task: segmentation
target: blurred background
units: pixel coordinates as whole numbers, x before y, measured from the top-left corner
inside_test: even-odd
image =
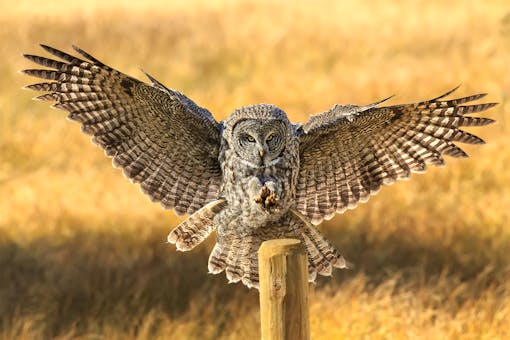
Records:
[[[0,338],[119,339],[131,338],[214,339],[257,338],[259,333],[258,293],[239,284],[228,285],[224,275],[207,275],[207,259],[214,237],[191,252],[182,254],[166,243],[166,234],[183,219],[149,202],[80,131],[78,124],[67,121],[64,112],[50,109],[47,103],[30,101],[37,94],[19,90],[23,86],[37,81],[16,72],[34,66],[22,58],[22,53],[44,54],[38,43],[48,44],[69,52],[74,43],[112,67],[142,79],[141,67],[171,88],[181,91],[222,120],[236,107],[252,103],[273,103],[285,110],[293,121],[305,122],[310,114],[324,111],[336,103],[366,104],[394,94],[393,104],[432,98],[462,83],[456,97],[488,91],[487,99],[501,104],[482,115],[496,119],[498,124],[471,130],[489,142],[486,146],[464,146],[471,159],[447,159],[447,166],[385,188],[368,202],[319,227],[355,267],[351,270],[338,271],[311,287],[311,338],[424,338],[501,339],[510,337],[510,153],[508,145],[510,102],[510,4],[506,1],[263,1],[104,1],[69,2],[0,1],[0,289]]]

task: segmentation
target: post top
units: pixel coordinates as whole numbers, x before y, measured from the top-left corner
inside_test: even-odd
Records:
[[[303,248],[300,240],[287,238],[285,239],[276,239],[270,240],[263,242],[258,251],[260,257],[269,257],[274,255],[279,254],[300,253],[305,254],[304,246]]]

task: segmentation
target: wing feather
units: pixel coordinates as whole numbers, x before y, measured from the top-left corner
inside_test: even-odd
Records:
[[[52,106],[69,112],[68,118],[82,124],[82,131],[92,136],[92,141],[103,148],[107,156],[112,157],[113,166],[122,168],[124,173],[132,182],[140,184],[142,191],[153,201],[159,202],[167,209],[173,208],[178,213],[192,213],[217,197],[221,178],[221,171],[218,159],[221,127],[207,110],[198,106],[183,94],[165,87],[150,76],[153,86],[144,83],[111,68],[78,47],[72,46],[84,59],[79,58],[46,45],[41,45],[43,49],[60,60],[34,55],[24,55],[27,59],[48,69],[29,69],[21,71],[28,75],[51,81],[26,86],[27,89],[49,92],[34,99],[58,102]]]
[[[455,157],[467,157],[466,153],[454,143],[483,144],[484,140],[459,128],[465,126],[483,126],[493,123],[493,119],[465,116],[489,109],[497,103],[465,104],[483,98],[487,94],[479,94],[448,100],[442,100],[458,88],[456,88],[438,97],[418,103],[381,107],[377,106],[389,98],[366,106],[336,105],[330,110],[314,116],[303,127],[303,132],[300,136],[300,171],[296,194],[297,210],[308,217],[315,224],[332,217],[333,210],[338,213],[354,208],[358,203],[367,201],[371,195],[376,194],[382,185],[389,185],[400,179],[407,179],[412,172],[425,172],[428,165],[444,166],[443,154]]]

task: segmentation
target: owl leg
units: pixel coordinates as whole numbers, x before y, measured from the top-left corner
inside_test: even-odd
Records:
[[[214,216],[226,206],[226,202],[223,198],[209,203],[197,211],[176,227],[171,232],[168,236],[168,242],[176,245],[177,250],[183,251],[187,251],[192,249],[199,244],[215,229]]]

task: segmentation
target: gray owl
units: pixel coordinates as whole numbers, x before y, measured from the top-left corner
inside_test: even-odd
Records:
[[[139,183],[142,191],[165,208],[190,216],[169,234],[168,241],[183,251],[191,250],[216,230],[217,241],[208,261],[209,272],[216,274],[225,271],[229,282],[242,281],[247,287],[258,287],[257,251],[262,241],[278,238],[296,238],[302,241],[307,251],[309,266],[309,280],[314,281],[317,274],[331,275],[333,268],[346,268],[346,261],[314,226],[365,201],[383,186],[409,177],[412,172],[424,172],[427,165],[444,165],[443,155],[458,157],[468,156],[455,143],[483,144],[482,139],[459,128],[465,126],[480,126],[492,123],[492,119],[466,116],[493,107],[495,103],[473,104],[466,103],[482,98],[484,94],[449,100],[443,99],[456,89],[434,99],[417,103],[382,107],[383,100],[366,106],[336,105],[325,112],[312,116],[306,124],[291,123],[285,112],[273,105],[259,104],[238,108],[224,121],[218,123],[209,111],[200,107],[180,92],[169,89],[147,74],[152,84],[144,83],[107,66],[79,48],[74,47],[84,60],[47,46],[40,45],[59,60],[33,55],[24,55],[30,60],[47,68],[23,70],[25,74],[49,80],[25,88],[47,92],[35,99],[56,101],[53,107],[69,111],[68,118],[81,123],[83,132],[93,136],[92,141],[102,147],[105,152],[133,183]]]

